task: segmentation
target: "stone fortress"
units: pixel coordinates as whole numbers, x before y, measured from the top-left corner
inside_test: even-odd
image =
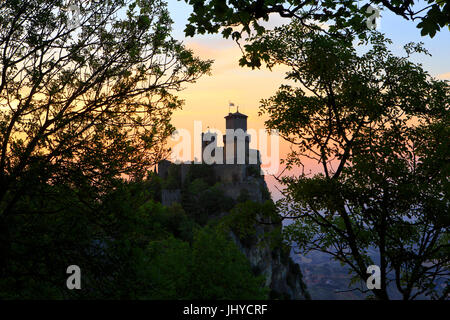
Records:
[[[161,189],[161,201],[163,205],[169,206],[176,202],[181,203],[182,197],[180,186],[182,187],[190,170],[196,165],[210,165],[213,171],[215,181],[219,183],[224,195],[236,200],[244,193],[248,200],[260,203],[272,200],[261,171],[260,152],[249,148],[250,137],[247,133],[247,116],[238,111],[230,113],[225,117],[227,133],[223,137],[224,147],[217,147],[217,134],[208,131],[202,134],[202,159],[197,163],[184,163],[176,164],[166,160],[161,161],[158,165],[158,175],[167,182],[171,172],[177,172],[177,188]],[[266,222],[260,223],[255,222],[254,227],[255,234],[250,241],[241,239],[236,233],[230,230],[230,237],[237,247],[247,258],[253,271],[258,275],[264,275],[265,285],[271,289],[271,298],[294,299],[306,299],[310,298],[299,267],[289,256],[289,251],[282,250],[280,246],[273,246],[272,238],[268,235],[281,230],[281,221],[275,222],[258,215],[256,220]],[[220,215],[222,216],[230,213],[225,212]]]
[[[230,113],[225,117],[226,121],[226,134],[223,135],[223,147],[218,147],[218,138],[216,133],[208,131],[202,133],[202,156],[201,163],[211,165],[213,169],[216,181],[221,183],[224,193],[228,196],[236,200],[239,195],[245,190],[251,200],[259,202],[263,200],[263,196],[267,191],[267,187],[261,174],[261,167],[260,152],[254,149],[250,149],[250,141],[251,137],[247,132],[247,115],[240,113],[238,109],[235,113]],[[183,183],[192,165],[199,165],[194,162],[182,163],[177,164],[163,159],[158,165],[158,174],[162,179],[167,179],[171,166],[179,166],[181,174],[181,186]],[[162,205],[168,205],[180,201],[181,193],[179,189],[166,190],[162,189]],[[265,193],[262,189],[266,188]]]

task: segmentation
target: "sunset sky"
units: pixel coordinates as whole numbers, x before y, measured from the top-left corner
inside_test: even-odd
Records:
[[[240,49],[234,41],[224,39],[219,35],[208,35],[186,38],[183,31],[189,15],[192,10],[184,1],[168,0],[170,15],[174,21],[173,33],[176,38],[181,40],[201,58],[214,60],[211,76],[206,76],[200,79],[197,83],[186,86],[186,89],[178,94],[185,102],[184,108],[174,114],[172,123],[178,128],[193,130],[194,121],[202,121],[204,131],[208,126],[224,131],[225,127],[224,117],[228,112],[228,102],[231,101],[240,106],[239,111],[248,115],[248,127],[257,130],[264,127],[264,119],[258,116],[259,99],[271,97],[282,83],[287,83],[284,79],[284,71],[281,67],[271,71],[266,69],[256,70],[239,67],[238,62],[241,55]],[[403,45],[411,41],[422,42],[432,56],[419,55],[413,56],[412,60],[421,63],[425,69],[434,77],[450,80],[450,32],[447,28],[437,33],[433,39],[420,36],[420,30],[415,27],[416,22],[407,21],[384,10],[381,14],[381,25],[378,30],[382,32],[394,42],[389,48],[397,55],[404,55],[402,49]],[[275,15],[269,22],[270,27],[290,21]],[[280,158],[284,157],[289,149],[289,144],[280,141]],[[273,179],[266,178],[274,198],[278,198],[279,194],[274,186]],[[318,168],[316,164],[309,162],[306,169],[314,172]]]

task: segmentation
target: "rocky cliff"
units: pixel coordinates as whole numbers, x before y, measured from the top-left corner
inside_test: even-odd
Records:
[[[266,281],[265,285],[271,289],[270,298],[277,299],[289,299],[298,300],[311,299],[305,285],[298,264],[294,263],[288,254],[279,248],[271,249],[270,243],[260,243],[256,242],[244,245],[239,238],[232,232],[230,232],[231,237],[238,247],[245,255],[248,259],[255,273],[259,275],[261,274],[266,277]],[[260,227],[255,228],[260,229]]]
[[[277,214],[264,178],[260,173],[260,166],[248,165],[233,165],[229,166],[209,165],[176,165],[169,162],[165,162],[159,165],[158,173],[167,187],[162,189],[161,200],[164,205],[168,206],[175,202],[179,202],[189,215],[193,216],[200,225],[205,225],[213,220],[222,224],[240,250],[248,259],[255,274],[264,276],[266,280],[266,286],[271,289],[270,298],[275,299],[310,299],[299,266],[290,257],[290,246],[283,243],[281,232],[282,227],[280,218]]]
[[[264,275],[266,279],[266,286],[271,289],[270,298],[275,299],[293,299],[297,300],[310,299],[299,265],[294,262],[290,257],[290,247],[280,243],[281,233],[281,222],[263,215],[257,215],[255,220],[258,221],[253,227],[254,229],[250,236],[244,237],[235,231],[230,231],[230,235],[240,250],[248,259],[255,273],[259,275]],[[261,203],[271,198],[264,180],[261,176],[260,178],[252,178],[242,183],[234,185],[233,189],[236,190],[249,185],[254,185],[249,193],[250,199]]]

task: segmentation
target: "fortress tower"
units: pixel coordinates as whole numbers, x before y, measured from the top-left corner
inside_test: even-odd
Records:
[[[238,110],[234,113],[230,113],[225,117],[226,121],[226,134],[223,135],[224,150],[223,155],[223,160],[225,164],[249,164],[249,151],[250,135],[247,134],[247,115],[242,114]]]

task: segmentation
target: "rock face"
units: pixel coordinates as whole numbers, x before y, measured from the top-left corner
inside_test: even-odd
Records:
[[[266,277],[266,281],[265,285],[271,289],[270,298],[279,299],[306,300],[304,299],[311,299],[304,283],[299,266],[287,255],[279,248],[271,250],[269,244],[263,245],[256,243],[248,245],[244,245],[234,233],[230,231],[230,236],[237,245],[241,252],[245,254],[249,261],[253,269],[257,274],[261,274]]]
[[[181,191],[180,189],[168,190],[163,189],[162,191],[161,189],[161,203],[166,206],[170,206],[174,203],[176,202],[179,203],[181,202]]]
[[[275,299],[286,299],[299,300],[310,299],[299,265],[294,262],[290,257],[290,250],[284,250],[279,245],[274,248],[271,238],[265,236],[276,230],[281,230],[281,223],[272,224],[260,217],[256,220],[268,223],[259,223],[255,224],[255,235],[250,239],[241,240],[232,230],[229,234],[240,250],[248,259],[255,273],[259,275],[264,275],[266,279],[265,285],[271,289],[270,298]],[[260,190],[267,189],[264,178],[253,180],[258,182],[261,188],[255,190]],[[258,198],[264,200],[265,197],[262,193]]]

